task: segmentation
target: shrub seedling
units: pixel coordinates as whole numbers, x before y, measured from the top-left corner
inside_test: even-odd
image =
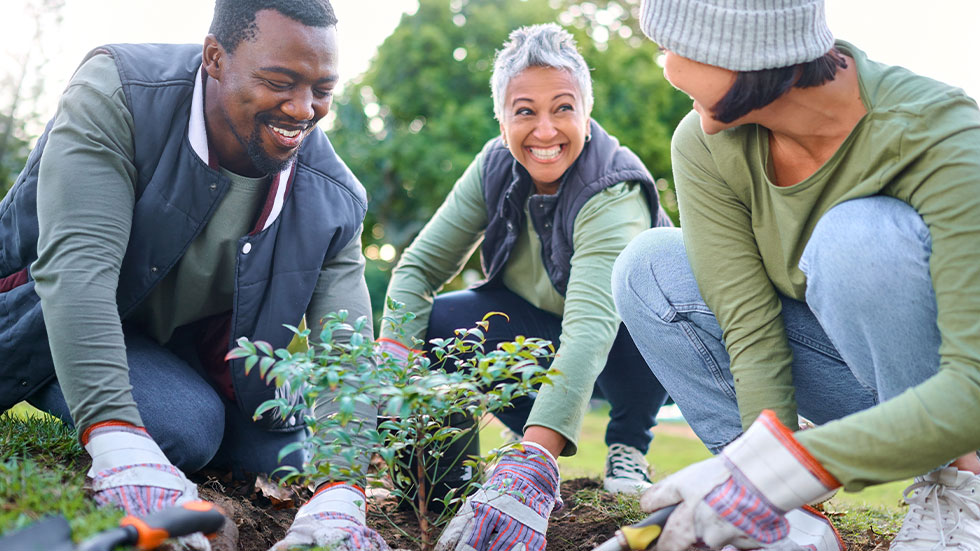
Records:
[[[309,340],[310,330],[287,326],[302,340],[309,341],[306,351],[292,352],[286,349],[273,350],[268,343],[240,338],[228,358],[243,358],[247,372],[257,366],[264,379],[287,391],[261,405],[254,415],[277,414],[285,418],[301,414],[310,430],[306,439],[282,448],[280,458],[302,448],[308,459],[301,471],[287,466],[281,471],[283,483],[302,482],[344,481],[381,489],[390,480],[390,495],[411,506],[420,526],[422,551],[433,549],[438,531],[452,518],[469,491],[481,482],[486,468],[508,448],[495,449],[484,455],[465,455],[473,430],[461,427],[459,421],[471,420],[477,424],[546,383],[558,372],[544,367],[555,351],[550,341],[520,336],[491,350],[485,350],[485,334],[493,317],[507,315],[490,312],[474,328],[456,330],[454,337],[431,340],[428,355],[411,352],[406,362],[381,351],[381,346],[360,334],[368,322],[363,318],[348,323],[346,310],[326,315],[318,339]],[[402,326],[415,317],[389,298],[391,316],[384,318],[404,340]],[[441,492],[433,489],[447,486],[447,472],[461,465],[475,475],[470,483]],[[376,428],[363,424],[363,411],[377,411],[381,419]],[[415,339],[413,348],[421,348],[422,343]]]

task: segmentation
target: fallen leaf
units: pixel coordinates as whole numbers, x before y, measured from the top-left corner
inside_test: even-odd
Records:
[[[260,475],[256,477],[255,486],[255,490],[257,494],[267,498],[272,504],[274,509],[287,509],[296,507],[296,497],[294,493],[291,489],[283,487],[270,480],[264,475]]]

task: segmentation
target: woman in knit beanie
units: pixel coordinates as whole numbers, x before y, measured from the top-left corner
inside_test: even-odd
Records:
[[[671,145],[682,229],[653,228],[635,239],[618,259],[612,280],[618,310],[648,363],[705,444],[719,456],[683,470],[646,491],[640,503],[649,511],[677,504],[656,548],[683,549],[697,541],[713,546],[837,549],[843,546],[823,518],[801,508],[841,486],[848,490],[916,476],[905,496],[910,508],[891,550],[980,549],[980,427],[980,184],[980,109],[963,91],[896,67],[873,62],[854,45],[833,38],[824,21],[823,0],[644,0],[640,23],[645,34],[663,49],[664,77],[694,100],[694,110],[678,125]],[[818,427],[795,434],[799,415]]]

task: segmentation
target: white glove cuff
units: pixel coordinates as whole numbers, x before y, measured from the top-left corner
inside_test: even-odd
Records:
[[[335,484],[318,492],[297,512],[296,519],[321,513],[338,513],[355,518],[362,525],[366,525],[366,498],[364,493],[354,486],[346,484]],[[322,525],[328,526],[335,521],[338,526],[349,526],[350,522],[346,521],[325,519],[318,522]]]
[[[148,435],[127,430],[106,430],[97,432],[89,438],[85,448],[92,458],[92,466],[89,472],[90,477],[101,471],[126,466],[148,463],[171,465],[171,463],[153,439]]]
[[[520,444],[526,447],[531,447],[540,452],[548,458],[550,462],[557,472],[559,472],[558,463],[555,457],[546,448],[539,444],[534,442],[526,441],[522,441]]]
[[[797,508],[819,497],[840,486],[839,482],[804,448],[796,441],[791,431],[781,424],[773,411],[765,410],[743,435],[724,449],[722,455],[730,465],[735,476],[744,478],[764,496],[771,505],[784,512]]]
[[[161,488],[179,491],[184,499],[197,499],[196,487],[185,478],[150,467],[140,466],[134,466],[121,471],[99,479],[94,479],[94,473],[90,473],[92,490],[97,492],[122,486],[145,486]]]

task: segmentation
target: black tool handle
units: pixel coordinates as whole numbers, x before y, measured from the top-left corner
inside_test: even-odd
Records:
[[[651,525],[658,525],[662,527],[666,524],[667,519],[674,510],[676,509],[677,505],[672,505],[653,512],[646,518],[632,525],[633,527],[640,528]]]

